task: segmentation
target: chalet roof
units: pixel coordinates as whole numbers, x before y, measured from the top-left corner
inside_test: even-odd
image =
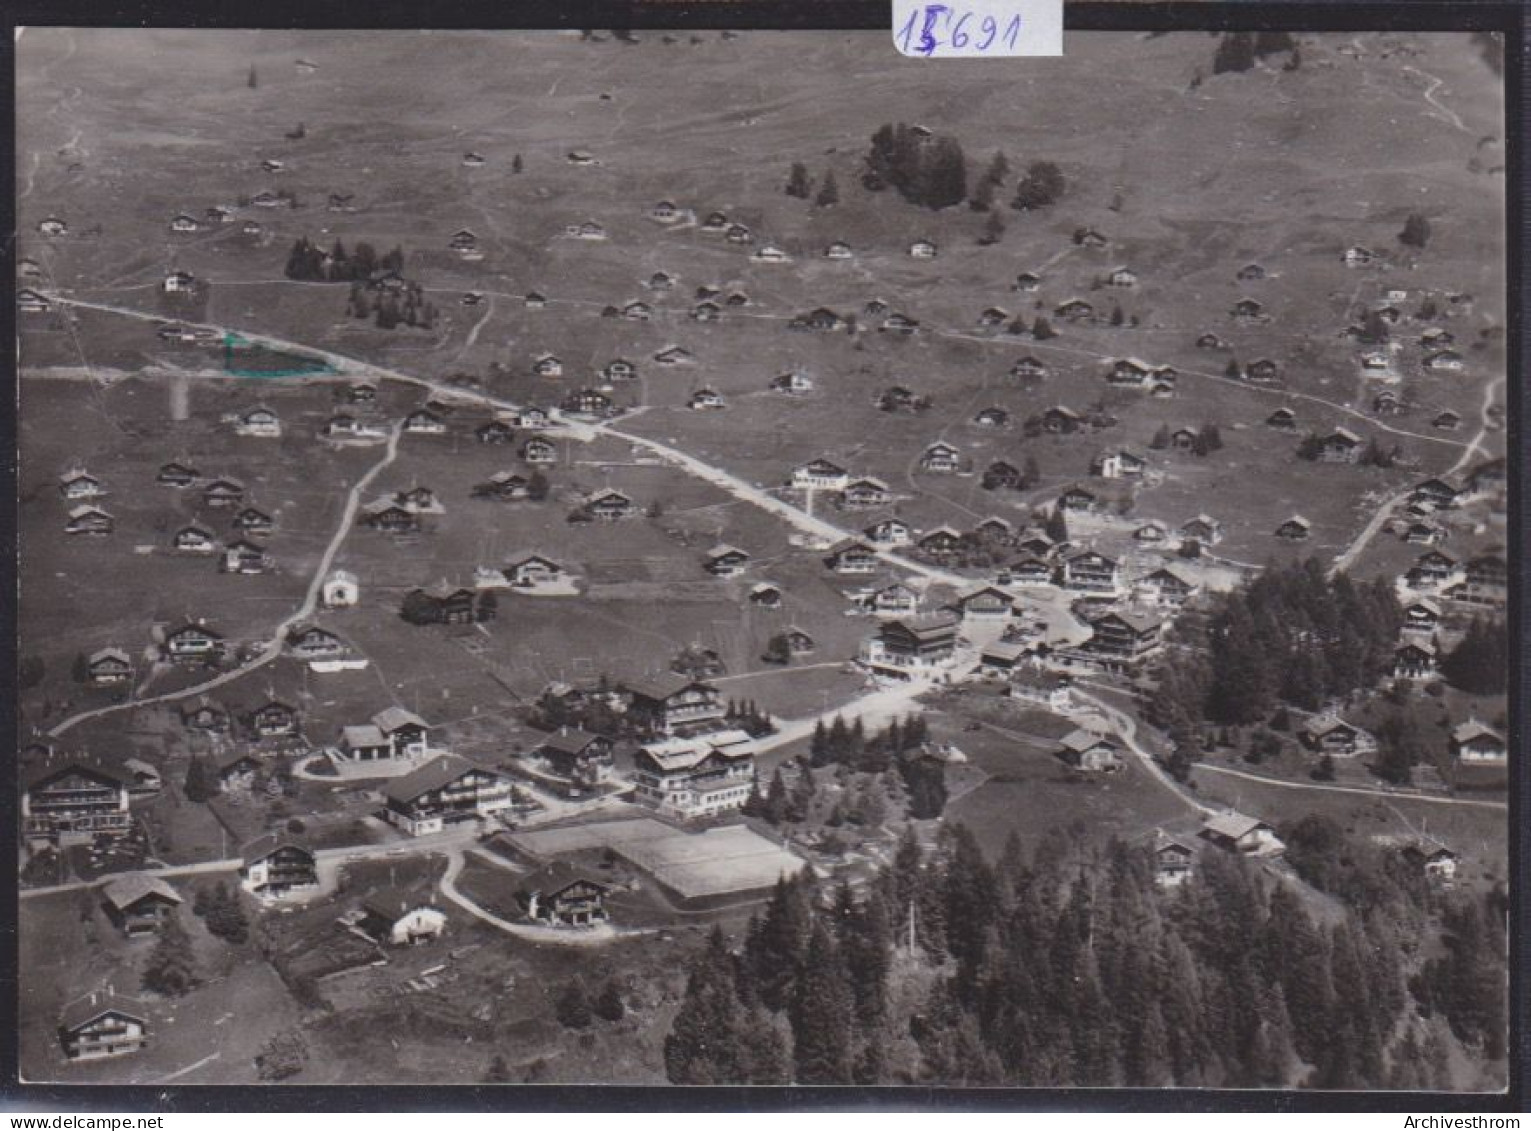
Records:
[[[471,586],[453,585],[444,578],[424,588],[423,592],[428,596],[436,600],[447,600],[459,594],[466,593],[471,596],[475,595],[475,590]]]
[[[1188,588],[1195,588],[1197,583],[1187,578],[1172,566],[1161,566],[1149,573],[1145,578],[1165,577],[1173,580]]]
[[[228,774],[242,762],[248,762],[252,771],[260,767],[260,759],[242,750],[226,750],[213,761],[220,774]]]
[[[1296,524],[1306,528],[1311,526],[1310,521],[1300,515],[1293,515],[1286,520],[1282,525],[1292,524]]]
[[[1117,744],[1107,736],[1084,728],[1078,728],[1065,735],[1060,741],[1060,745],[1065,749],[1075,753],[1083,753],[1102,745],[1106,746],[1112,749],[1117,749]]]
[[[1303,728],[1305,732],[1316,737],[1328,734],[1341,729],[1356,733],[1357,728],[1336,716],[1328,715],[1312,717],[1305,722]]]
[[[1356,444],[1361,442],[1361,438],[1355,433],[1343,427],[1339,427],[1329,434],[1329,440],[1339,439],[1344,441],[1348,444]]]
[[[373,715],[371,722],[387,735],[406,726],[428,729],[428,725],[420,717],[405,709],[397,706],[391,706]]]
[[[749,554],[745,551],[737,547],[724,543],[719,543],[707,551],[706,558],[711,561],[737,555],[748,558]]]
[[[1445,858],[1453,860],[1459,858],[1457,854],[1436,838],[1426,835],[1420,835],[1408,839],[1403,845],[1403,851],[1417,855],[1427,860]]]
[[[1086,558],[1097,558],[1106,563],[1114,566],[1117,562],[1113,558],[1094,549],[1087,547],[1083,547],[1066,555],[1064,559],[1066,563],[1074,563]]]
[[[934,636],[956,631],[960,620],[954,613],[944,611],[919,616],[898,618],[884,625],[884,631],[897,627],[901,627],[915,636]]]
[[[1009,604],[1013,604],[1014,599],[1002,589],[992,584],[980,584],[959,595],[957,599],[959,604],[963,604],[977,597],[987,594],[992,594],[1001,597]]]
[[[270,832],[246,844],[242,851],[242,858],[246,867],[265,859],[283,848],[294,848],[312,857],[314,851],[296,837],[282,832]]]
[[[342,741],[346,747],[352,749],[376,747],[385,744],[386,738],[378,728],[370,724],[342,726]]]
[[[1204,823],[1203,832],[1233,840],[1237,840],[1259,829],[1269,829],[1269,825],[1263,821],[1232,811],[1209,817]]]
[[[870,554],[875,554],[875,549],[859,539],[847,538],[832,546],[829,551],[829,556],[838,556],[853,550],[858,550]]]
[[[1171,848],[1178,848],[1190,854],[1195,854],[1195,847],[1167,833],[1162,829],[1155,829],[1152,847],[1153,852],[1158,853]]]
[[[444,787],[465,774],[481,768],[458,755],[452,754],[443,754],[432,759],[408,774],[390,781],[384,792],[387,800],[408,803],[424,794]]]
[[[129,655],[121,649],[113,647],[106,647],[91,654],[87,661],[89,666],[93,666],[99,662],[106,660],[116,660],[125,664],[131,663]]]
[[[111,993],[91,993],[67,1005],[61,1014],[60,1027],[73,1033],[101,1016],[114,1013],[124,1015],[143,1024],[146,1020],[146,1012],[141,1002]]]
[[[1453,728],[1451,733],[1453,741],[1460,744],[1468,742],[1481,738],[1492,738],[1501,744],[1505,741],[1503,735],[1482,723],[1475,720],[1469,720]]]
[[[921,543],[943,536],[956,539],[961,537],[961,532],[949,525],[941,525],[930,530],[923,534],[920,539]]]
[[[222,634],[203,623],[185,623],[172,630],[168,630],[164,635],[167,640],[188,633],[194,633],[206,636],[211,639],[222,639]]]
[[[1140,634],[1160,626],[1163,622],[1161,618],[1133,611],[1110,611],[1099,617],[1093,623],[1098,623],[1108,620],[1116,620],[1125,624],[1136,633]]]
[[[24,789],[29,790],[72,771],[77,771],[103,780],[113,786],[124,786],[129,784],[120,771],[87,757],[71,757],[55,758],[50,755],[46,760],[28,768],[24,778]]]
[[[726,759],[735,759],[754,755],[754,746],[744,731],[729,730],[689,739],[671,739],[643,745],[638,756],[652,762],[663,771],[687,770],[699,765],[714,754]]]
[[[1012,661],[1018,659],[1030,651],[1030,646],[1024,643],[999,640],[987,645],[982,649],[981,657],[986,659],[992,657]]]
[[[566,727],[545,736],[540,744],[541,746],[572,755],[580,754],[592,743],[604,737],[578,728],[570,728]]]
[[[392,885],[369,892],[360,904],[364,910],[391,923],[396,922],[412,911],[425,907],[436,908],[434,894],[417,887],[410,888]]]
[[[124,759],[123,768],[136,776],[159,779],[161,775],[159,769],[151,764],[141,759],[133,758]]]
[[[555,897],[577,883],[589,884],[599,889],[603,895],[611,889],[611,885],[591,877],[587,871],[567,861],[555,861],[522,877],[519,890],[529,895],[534,893],[546,899]]]
[[[630,681],[624,684],[625,689],[632,694],[654,701],[664,701],[695,685],[711,687],[704,682],[679,673],[665,672],[658,675]]]
[[[562,571],[563,567],[551,559],[536,553],[522,554],[505,567],[505,571],[513,571],[525,565],[540,563],[549,567],[556,571]]]
[[[104,886],[102,893],[106,901],[118,911],[124,910],[149,896],[156,896],[174,904],[180,904],[184,901],[166,882],[155,877],[141,874],[130,874],[114,880]]]

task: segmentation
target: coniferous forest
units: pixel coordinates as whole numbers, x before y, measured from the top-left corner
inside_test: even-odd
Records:
[[[1154,722],[1172,733],[1199,718],[1226,726],[1260,722],[1282,702],[1310,712],[1337,698],[1374,685],[1390,670],[1402,615],[1394,591],[1383,579],[1360,584],[1341,573],[1330,579],[1317,559],[1289,566],[1268,568],[1244,586],[1219,598],[1203,623],[1187,625],[1182,634],[1191,651],[1177,650],[1160,672],[1164,693],[1158,700]]]
[[[809,877],[779,883],[768,906],[733,945],[716,929],[692,962],[685,997],[664,1045],[668,1078],[676,1084],[939,1084],[955,1086],[1153,1086],[1431,1089],[1449,1087],[1453,1044],[1490,1063],[1505,1057],[1505,897],[1440,893],[1324,818],[1309,818],[1292,835],[1293,866],[1312,888],[1215,849],[1202,850],[1194,878],[1176,890],[1159,889],[1148,849],[1119,843],[1087,848],[1078,834],[1053,835],[1028,855],[1014,838],[997,864],[986,859],[965,827],[948,827],[932,853],[906,837],[891,866],[862,892],[822,886]]]

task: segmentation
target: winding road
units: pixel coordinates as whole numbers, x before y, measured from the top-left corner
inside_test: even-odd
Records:
[[[59,737],[77,724],[90,719],[158,703],[171,702],[195,696],[244,676],[273,661],[281,655],[285,636],[289,629],[311,617],[315,612],[324,581],[341,546],[355,521],[362,494],[381,471],[395,460],[402,431],[402,420],[391,431],[385,456],[367,471],[350,490],[337,528],[322,556],[300,606],[274,627],[260,654],[248,663],[192,686],[145,699],[131,700],[79,713],[56,724],[48,733],[53,737]]]
[[[1411,486],[1378,505],[1367,523],[1347,548],[1335,558],[1328,571],[1331,578],[1349,569],[1386,523],[1395,508],[1408,501],[1415,489]],[[1480,409],[1481,427],[1471,441],[1467,442],[1459,459],[1442,474],[1442,478],[1449,478],[1461,472],[1483,448],[1483,442],[1492,425],[1491,410],[1496,400],[1496,391],[1506,383],[1503,377],[1486,387],[1483,404]]]
[[[1197,761],[1195,769],[1277,788],[1364,795],[1394,801],[1411,801],[1481,808],[1505,811],[1508,803],[1483,800],[1448,797],[1371,787],[1335,785],[1323,783],[1283,780]]]

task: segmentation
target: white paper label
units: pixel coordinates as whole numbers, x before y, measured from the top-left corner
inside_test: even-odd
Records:
[[[893,40],[900,53],[916,58],[966,58],[1062,55],[1063,0],[893,0]]]

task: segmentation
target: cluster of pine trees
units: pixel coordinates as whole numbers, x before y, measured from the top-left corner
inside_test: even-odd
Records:
[[[899,124],[883,124],[873,135],[862,181],[865,188],[875,192],[891,186],[910,203],[936,210],[960,204],[967,196],[966,160],[961,144],[955,137],[934,134],[923,128]]]
[[[1191,731],[1203,719],[1222,725],[1248,725],[1269,717],[1279,701],[1311,712],[1331,701],[1375,685],[1391,668],[1402,613],[1392,588],[1381,578],[1360,585],[1342,573],[1330,578],[1316,558],[1283,567],[1272,565],[1242,587],[1220,597],[1200,625],[1186,623],[1181,636],[1192,648],[1179,650],[1158,670],[1159,693],[1147,704],[1152,722],[1175,736]]]
[[[906,837],[894,862],[859,899],[846,887],[826,893],[808,876],[781,883],[736,950],[716,931],[696,960],[664,1051],[669,1079],[685,1084],[866,1083],[1038,1086],[1421,1088],[1450,1086],[1447,1044],[1431,1013],[1441,1013],[1470,1052],[1494,1059],[1504,1051],[1505,943],[1493,911],[1465,897],[1444,914],[1444,956],[1420,963],[1414,925],[1434,922],[1427,912],[1392,892],[1411,920],[1352,909],[1330,926],[1310,915],[1303,897],[1238,856],[1205,850],[1194,879],[1176,892],[1156,888],[1149,851],[1120,844],[1084,848],[1077,833],[1051,834],[1030,857],[1014,838],[996,867],[987,860],[966,828],[948,828],[931,855]]]
[[[202,920],[211,934],[235,945],[244,944],[250,937],[250,923],[238,896],[226,882],[221,881],[213,887],[199,887],[192,903],[192,912]]]
[[[302,281],[333,282],[370,281],[376,274],[402,271],[404,263],[402,248],[397,247],[380,256],[370,243],[360,242],[349,252],[338,238],[328,252],[303,236],[297,239],[289,253],[285,273],[288,278]]]
[[[438,598],[423,589],[413,589],[402,599],[399,616],[407,622],[416,625],[444,624],[449,623],[450,607],[447,601]],[[472,622],[477,623],[495,620],[498,610],[498,599],[492,589],[479,589],[475,594],[472,607]]]
[[[840,198],[837,182],[833,171],[827,169],[819,185],[818,193],[814,194],[814,183],[805,165],[796,162],[792,164],[785,190],[786,195],[806,200],[812,198],[816,207],[823,208],[830,207],[838,203]]]
[[[1480,617],[1474,619],[1458,644],[1441,661],[1441,672],[1453,686],[1472,694],[1499,694],[1505,691],[1509,662],[1509,641],[1505,623]]]
[[[1300,50],[1289,32],[1263,31],[1258,33],[1240,32],[1226,33],[1220,40],[1213,62],[1213,74],[1245,72],[1253,68],[1257,60],[1273,54],[1288,53],[1289,57],[1283,69],[1291,71],[1300,68]]]
[[[835,832],[848,824],[874,830],[882,827],[888,816],[888,801],[902,791],[897,777],[890,774],[863,774],[858,778],[843,762],[835,773],[842,790],[822,819],[830,834],[820,846],[826,850],[835,843]],[[743,809],[744,815],[755,817],[775,827],[800,824],[813,817],[819,788],[811,767],[800,757],[793,782],[789,787],[781,765],[777,767],[765,791],[761,791],[757,782]]]
[[[1011,201],[1011,208],[1020,211],[1029,211],[1055,204],[1065,193],[1067,186],[1066,178],[1057,165],[1048,161],[1035,161],[1028,166],[1026,174],[1018,184],[1015,198]]]
[[[776,732],[777,726],[769,714],[759,709],[754,700],[735,700],[730,698],[726,700],[724,720],[727,725],[741,729],[753,737],[759,737]]]

